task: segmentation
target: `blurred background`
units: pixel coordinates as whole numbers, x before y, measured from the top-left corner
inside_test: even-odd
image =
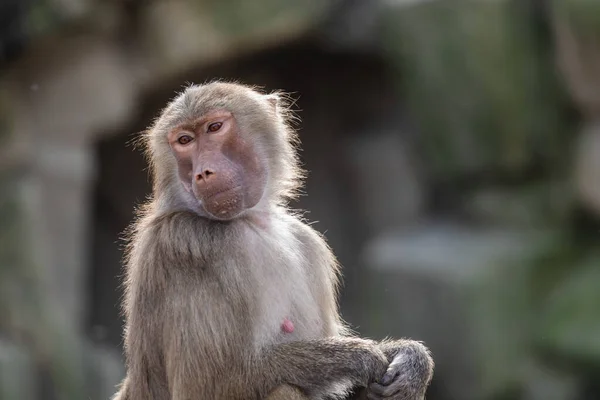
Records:
[[[359,334],[375,338],[408,336],[428,343],[438,366],[428,400],[600,400],[600,0],[178,0],[1,0],[0,5],[0,400],[108,400],[124,375],[119,307],[123,231],[132,220],[134,209],[151,191],[142,154],[129,143],[187,83],[223,78],[293,92],[302,122],[299,127],[304,165],[310,171],[304,195],[294,206],[304,209],[318,231],[324,232],[344,267],[343,316]]]

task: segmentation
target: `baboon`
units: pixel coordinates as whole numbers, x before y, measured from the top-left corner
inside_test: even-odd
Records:
[[[126,260],[125,294],[123,307],[126,323],[124,341],[128,372],[113,400],[282,399],[341,399],[361,395],[373,399],[422,400],[433,374],[433,362],[427,348],[420,342],[408,340],[378,342],[351,336],[338,312],[337,300],[339,265],[323,237],[290,210],[288,203],[296,195],[303,176],[297,157],[297,137],[290,125],[291,114],[286,96],[279,92],[265,94],[254,87],[219,81],[189,87],[169,104],[143,137],[153,177],[153,194],[130,229]]]

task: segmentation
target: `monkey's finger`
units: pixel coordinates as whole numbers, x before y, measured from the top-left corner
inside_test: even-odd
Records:
[[[380,396],[388,396],[388,387],[377,383],[371,383],[368,388],[368,393]]]
[[[367,394],[367,399],[372,400],[384,400],[384,396],[383,398],[382,396],[369,392]]]
[[[366,394],[367,399],[372,400],[389,400],[388,397],[377,393],[371,392],[373,391],[368,390]]]
[[[368,391],[366,395],[367,399],[372,400],[391,400],[389,399],[398,400],[413,400],[412,398],[403,394],[384,395],[375,393],[370,391]]]
[[[393,382],[395,378],[399,375],[399,370],[395,368],[389,367],[379,383],[384,386],[386,386]]]
[[[391,400],[389,399],[396,400],[415,400],[414,398],[402,396],[400,397],[393,396],[395,397],[384,396],[381,396],[369,393],[367,395],[367,399],[370,400]],[[424,399],[420,399],[418,400],[422,400]]]
[[[398,394],[403,391],[403,383],[398,381],[394,381],[392,385],[389,386],[385,386],[375,383],[370,384],[368,388],[368,393],[372,393],[374,395],[379,396],[383,398],[387,398]]]

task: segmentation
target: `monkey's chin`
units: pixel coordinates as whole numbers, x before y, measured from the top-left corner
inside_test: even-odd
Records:
[[[218,193],[202,200],[202,206],[207,215],[207,217],[211,219],[225,221],[234,219],[240,216],[245,211],[243,191],[241,187],[235,187]]]

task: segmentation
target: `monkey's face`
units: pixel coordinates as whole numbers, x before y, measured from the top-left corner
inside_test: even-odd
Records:
[[[185,189],[196,204],[194,208],[198,210],[208,218],[222,220],[230,220],[257,205],[263,196],[267,181],[266,163],[258,154],[256,143],[241,131],[238,121],[232,113],[223,109],[209,110],[198,118],[177,126],[168,133],[168,141],[177,162],[178,177]]]

